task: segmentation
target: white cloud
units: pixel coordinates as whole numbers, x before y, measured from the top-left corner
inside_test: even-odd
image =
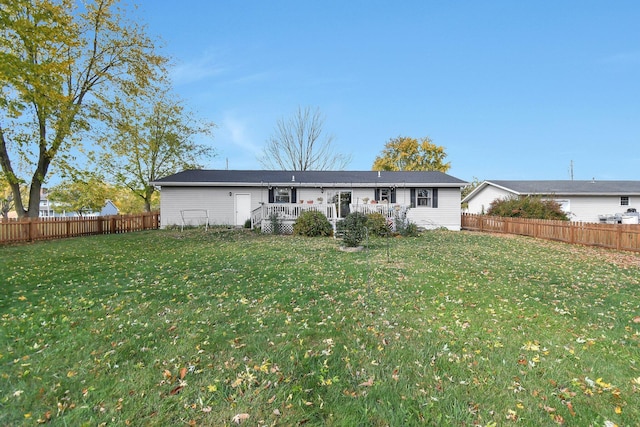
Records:
[[[229,168],[234,169],[253,169],[260,168],[257,158],[262,154],[262,145],[256,143],[255,136],[251,135],[251,127],[250,120],[238,116],[232,112],[226,112],[218,125],[218,131],[216,137],[218,143],[219,160],[229,163]]]
[[[214,57],[211,53],[205,52],[202,56],[186,62],[181,63],[170,70],[172,80],[176,85],[189,84],[208,79],[208,78],[222,74],[225,70],[225,68],[218,64],[217,65]]]

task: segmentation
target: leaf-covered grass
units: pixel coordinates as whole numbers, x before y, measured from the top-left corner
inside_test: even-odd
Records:
[[[236,425],[390,426],[411,425],[637,425],[640,415],[640,256],[519,238],[441,231],[428,232],[416,238],[373,239],[365,252],[342,252],[334,239],[258,235],[248,231],[158,231],[74,239],[0,248],[0,425]]]

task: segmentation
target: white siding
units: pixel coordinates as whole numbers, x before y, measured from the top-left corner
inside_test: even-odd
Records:
[[[235,221],[235,193],[251,194],[251,210],[259,207],[261,202],[268,202],[268,189],[256,187],[162,187],[161,192],[161,227],[172,225],[180,225],[182,221],[180,211],[190,209],[204,209],[209,211],[209,224],[214,225],[233,225]]]
[[[485,214],[493,201],[497,199],[504,199],[514,195],[514,193],[489,185],[480,190],[472,199],[468,201],[468,205],[467,212],[473,214]]]
[[[629,206],[620,206],[620,196],[573,196],[557,194],[553,199],[558,201],[563,205],[569,207],[568,217],[571,221],[590,222],[595,223],[599,222],[599,215],[605,215],[622,214],[626,212],[628,208],[635,208],[640,211],[640,198],[636,197],[629,197]],[[486,213],[492,201],[506,198],[514,194],[505,190],[491,186],[487,186],[476,194],[468,203],[467,212],[474,214]]]
[[[166,186],[161,188],[161,227],[182,224],[181,210],[196,209],[204,209],[209,211],[209,224],[214,225],[235,225],[235,194],[251,194],[251,210],[260,207],[260,203],[268,203],[268,187],[180,187]],[[445,227],[452,230],[460,230],[460,188],[438,188],[438,208],[418,207],[409,210],[408,218],[417,225],[424,228],[432,228]],[[338,189],[332,188],[322,191],[318,188],[297,188],[296,203],[303,199],[305,204],[310,200],[318,204],[317,197],[323,197],[323,203],[327,203],[333,195],[337,193]],[[352,191],[352,203],[362,203],[362,197],[373,199],[375,190],[371,188],[344,188],[345,191]],[[410,188],[396,188],[396,203],[402,205],[410,205]]]
[[[570,200],[570,220],[574,221],[591,222],[599,222],[599,215],[612,215],[618,213],[625,213],[628,208],[635,208],[640,211],[640,199],[636,197],[629,197],[629,206],[620,206],[620,196],[568,196],[566,197],[556,197],[559,199]]]
[[[407,219],[420,227],[427,229],[432,229],[444,227],[451,230],[458,231],[461,229],[461,210],[460,206],[461,198],[461,193],[459,188],[438,188],[438,208],[424,207],[419,207],[411,208],[407,214]],[[407,189],[405,194],[407,203],[409,202],[409,190]],[[397,203],[403,203],[399,199]]]

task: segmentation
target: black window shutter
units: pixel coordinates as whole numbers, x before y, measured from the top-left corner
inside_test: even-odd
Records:
[[[410,206],[413,208],[417,207],[416,206],[416,190],[415,188],[411,188],[410,191]]]
[[[269,188],[268,199],[268,203],[274,203],[274,192],[273,188]]]
[[[291,191],[291,198],[290,202],[292,203],[296,203],[297,199],[297,190],[296,188],[292,188]]]
[[[432,191],[432,207],[434,208],[438,208],[438,188],[433,188]]]
[[[394,188],[395,189],[391,189],[391,198],[390,203],[396,203],[396,189]]]
[[[380,197],[380,191],[377,187],[375,190],[374,196],[374,200],[379,201]]]

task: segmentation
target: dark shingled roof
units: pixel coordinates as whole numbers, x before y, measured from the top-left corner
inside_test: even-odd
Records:
[[[312,171],[239,170],[187,170],[152,182],[153,185],[164,186],[198,186],[231,185],[289,185],[295,183],[301,186],[308,185],[324,185],[328,186],[341,185],[359,186],[386,185],[404,186],[409,185],[436,185],[446,187],[461,187],[467,184],[466,182],[441,172],[433,171]]]
[[[498,180],[489,180],[485,182],[525,195],[549,195],[553,194],[562,195],[633,195],[640,194],[640,181],[609,181],[587,180]]]

